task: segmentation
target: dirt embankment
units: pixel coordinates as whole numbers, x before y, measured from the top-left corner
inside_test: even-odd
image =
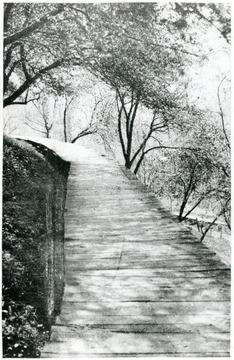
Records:
[[[47,332],[54,320],[55,316],[59,313],[64,284],[64,216],[67,178],[69,171],[69,163],[65,162],[54,153],[42,145],[24,141],[4,138],[3,188],[3,333],[4,357],[38,357]]]

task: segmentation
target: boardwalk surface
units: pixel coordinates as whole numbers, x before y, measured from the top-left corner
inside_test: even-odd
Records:
[[[166,212],[161,208],[159,202],[130,172],[121,167],[113,160],[87,151],[87,154],[78,156],[78,160],[72,162],[68,186],[67,200],[65,249],[66,261],[66,284],[61,313],[52,329],[51,340],[45,346],[41,357],[92,357],[121,356],[220,357],[229,357],[230,271],[216,256],[196,239],[185,227],[178,223]]]

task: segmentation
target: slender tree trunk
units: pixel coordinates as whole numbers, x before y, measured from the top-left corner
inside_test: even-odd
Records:
[[[224,212],[224,218],[227,226],[230,231],[231,229],[231,224],[226,214],[226,209]]]
[[[137,99],[132,115],[130,113],[129,116],[129,120],[128,118],[129,124],[129,128],[127,140],[128,141],[127,146],[127,156],[128,162],[127,162],[130,167],[126,167],[130,169],[133,163],[132,159],[131,161],[132,143],[133,138],[134,124],[135,120],[137,112],[137,111],[139,104],[139,99]]]
[[[128,157],[125,161],[125,166],[127,169],[131,169],[132,164],[129,158]]]
[[[178,218],[180,222],[184,220],[185,218],[184,216],[183,218],[183,213],[190,196],[193,190],[193,179],[195,170],[197,165],[195,164],[192,170],[190,177],[189,183],[187,189],[185,191],[184,196],[180,209],[179,213]]]
[[[135,104],[133,104],[133,98],[131,105],[130,110],[128,110],[125,103],[124,102],[124,95],[122,96],[118,90],[117,92],[116,99],[117,103],[118,115],[118,132],[121,145],[122,151],[125,161],[125,167],[129,169],[130,169],[133,163],[133,159],[131,159],[132,147],[134,124],[137,112],[139,106],[140,100],[139,96],[138,95]],[[125,126],[126,134],[126,138],[125,140],[123,136],[122,121],[122,116],[123,112],[125,117],[126,122]],[[118,105],[118,99],[120,100],[121,106]]]
[[[203,233],[200,239],[201,243],[203,241],[208,232],[215,223],[220,216],[224,213],[225,213],[226,207],[229,201],[230,200],[228,200],[221,210],[211,223],[210,223]]]
[[[184,219],[183,214],[185,207],[187,203],[188,198],[187,200],[185,196],[184,199],[182,202],[179,213],[178,217],[179,221],[183,221]]]
[[[137,173],[141,165],[143,160],[144,160],[145,154],[144,152],[143,152],[139,160],[138,161],[134,170],[134,174],[138,174]]]
[[[125,145],[122,132],[122,125],[121,121],[122,117],[122,112],[123,108],[122,106],[119,110],[118,108],[118,133],[120,141],[122,152],[125,160],[127,163],[127,156],[126,152]]]
[[[220,214],[217,215],[214,220],[210,223],[202,234],[201,239],[200,237],[200,242],[202,242],[207,234],[208,232],[215,223],[219,217],[222,213],[221,211]]]
[[[67,142],[67,125],[66,112],[67,114],[66,104],[65,107],[63,117],[64,134],[64,141]]]

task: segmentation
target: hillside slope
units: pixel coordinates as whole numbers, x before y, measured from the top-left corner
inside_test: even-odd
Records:
[[[4,357],[36,357],[40,355],[40,348],[52,323],[59,312],[64,283],[64,252],[63,248],[64,232],[64,211],[66,191],[66,183],[69,169],[69,165],[45,147],[40,145],[35,150],[35,145],[5,137],[3,147],[4,156],[3,167],[3,310],[3,349]]]

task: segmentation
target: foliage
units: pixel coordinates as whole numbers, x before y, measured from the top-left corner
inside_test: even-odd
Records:
[[[157,194],[163,197],[170,197],[177,201],[179,205],[178,212],[179,221],[185,220],[193,211],[201,206],[215,214],[215,221],[222,215],[230,228],[230,150],[226,142],[226,138],[218,118],[210,120],[211,114],[199,112],[192,122],[185,121],[184,128],[179,130],[179,135],[177,138],[175,132],[171,135],[171,139],[164,139],[165,149],[158,149],[158,154],[152,155],[152,166],[145,171],[155,173],[149,180]],[[178,148],[171,149],[168,145],[168,141],[178,144]],[[193,147],[197,151],[189,151],[185,148],[191,143],[192,138]],[[157,169],[156,174],[154,169]]]
[[[201,4],[195,8],[192,4],[188,8],[187,4],[132,3],[100,4],[69,4],[5,3],[4,8],[4,106],[15,104],[25,104],[39,97],[40,87],[58,87],[54,75],[57,68],[64,73],[69,73],[76,65],[86,66],[98,64],[100,60],[124,50],[124,56],[129,57],[130,64],[134,55],[141,58],[140,64],[144,68],[146,62],[153,61],[156,57],[161,67],[159,72],[163,76],[169,65],[171,71],[172,64],[182,72],[181,64],[179,59],[183,53],[199,57],[199,48],[195,50],[194,46],[197,42],[195,23],[199,22],[202,17],[201,14],[209,12],[208,24],[216,25],[217,19],[222,26],[220,30],[223,35],[227,37],[230,27],[227,19],[228,9],[219,5],[209,5]],[[134,75],[134,62],[132,70],[128,75]],[[152,59],[148,57],[150,51]],[[149,51],[145,54],[146,47]]]
[[[172,35],[173,22],[169,18],[166,26],[163,20],[163,13],[164,7],[158,5],[140,4],[133,6],[129,4],[121,4],[116,9],[116,14],[121,14],[120,21],[122,25],[124,35],[121,33],[117,39],[109,38],[109,41],[99,41],[98,45],[96,62],[91,62],[90,67],[92,71],[113,87],[116,92],[116,103],[118,111],[117,117],[119,136],[125,161],[125,165],[129,168],[133,165],[134,161],[153,133],[161,129],[166,127],[172,115],[173,110],[178,109],[182,107],[181,100],[176,91],[172,92],[172,86],[176,81],[184,72],[184,49],[180,40],[180,31],[174,31],[174,35]],[[137,114],[141,104],[153,111],[148,121],[150,128],[134,154],[132,146],[134,145],[133,133],[135,130],[135,124],[137,120]],[[172,45],[179,42],[181,46],[180,51]],[[132,20],[128,22],[127,18]],[[125,37],[127,33],[127,40]]]
[[[38,322],[38,318],[33,307],[25,304],[11,301],[8,305],[7,309],[3,310],[3,322],[2,326],[3,330],[3,346],[5,350],[4,357],[8,357],[13,358],[17,357],[25,358],[40,357],[40,350],[43,346],[45,341],[48,336],[47,331],[43,330],[43,325]]]
[[[30,98],[29,90],[33,85],[41,83],[43,79],[47,87],[53,80],[53,73],[54,69],[63,67],[63,70],[70,62],[79,63],[81,56],[79,49],[80,42],[76,43],[77,37],[82,31],[82,21],[85,22],[87,15],[83,5],[47,4],[13,3],[11,4],[5,4],[4,21],[4,92],[6,95],[4,102],[4,106],[10,105],[14,103],[26,103],[38,97],[38,89],[35,95]]]
[[[16,357],[33,357],[39,354],[39,345],[41,346],[45,338],[45,329],[49,329],[53,317],[48,310],[49,289],[46,282],[52,279],[47,279],[46,270],[47,265],[46,258],[49,251],[47,241],[46,232],[59,231],[58,227],[62,228],[62,222],[59,217],[62,210],[61,201],[64,201],[62,193],[60,203],[58,198],[53,198],[54,182],[57,186],[56,193],[61,185],[60,174],[50,166],[43,156],[36,151],[30,145],[5,137],[4,142],[3,187],[3,243],[2,247],[3,251],[2,265],[3,271],[3,302],[4,326],[3,338],[4,346],[4,356]],[[59,225],[51,229],[49,213],[53,204],[53,223],[56,215]],[[62,276],[59,284],[55,279],[59,292],[61,287]],[[62,275],[61,268],[56,268],[57,274]],[[54,298],[59,300],[60,294],[53,294]],[[57,204],[49,203],[49,196]]]
[[[217,29],[221,36],[230,44],[231,42],[231,4],[213,3],[189,3],[182,5],[176,2],[176,7],[178,11],[181,15],[184,22],[189,21],[189,17],[196,15],[197,18]]]

